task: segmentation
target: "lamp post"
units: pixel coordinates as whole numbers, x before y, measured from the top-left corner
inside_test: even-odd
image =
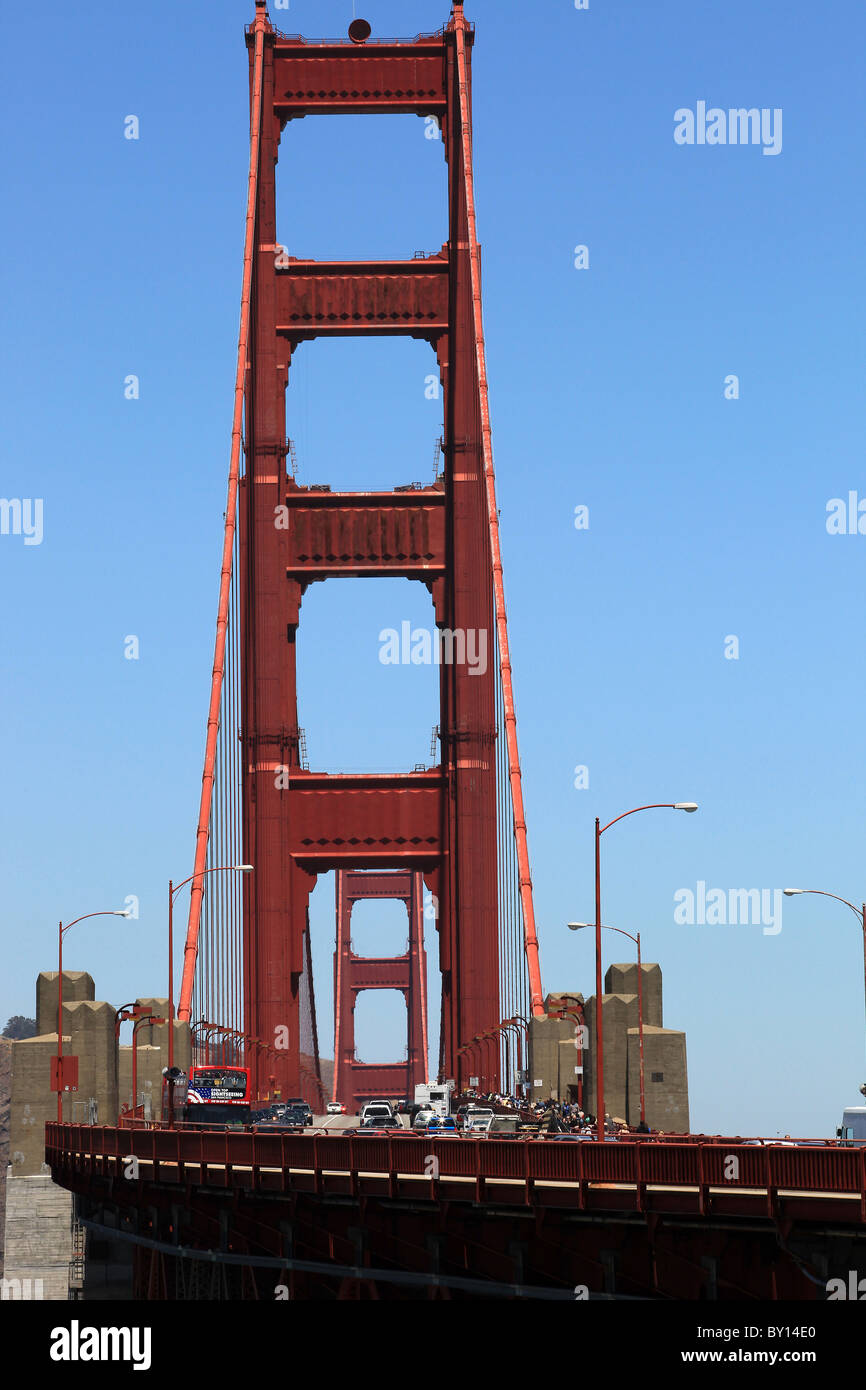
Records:
[[[217,1055],[217,1044],[213,1041],[217,1035],[221,1036],[222,1030],[220,1025],[208,1024],[204,1029],[202,1035],[204,1045],[205,1065],[219,1065]]]
[[[483,1092],[486,1079],[485,1069],[487,1062],[485,1054],[487,1032],[481,1031],[472,1037],[464,1046],[467,1057],[472,1065],[472,1060],[474,1056],[474,1064],[478,1074],[478,1088]]]
[[[498,1028],[489,1028],[482,1033],[482,1055],[484,1059],[484,1064],[488,1069],[485,1079],[492,1089],[492,1082],[498,1070],[499,1051],[501,1044],[501,1035]]]
[[[487,1030],[485,1036],[492,1052],[492,1064],[490,1076],[491,1081],[496,1073],[497,1050],[502,1051],[505,1047],[505,1066],[506,1094],[510,1072],[510,1063],[508,1045],[510,1039],[509,1026],[509,1021],[503,1020],[492,1028]]]
[[[639,930],[635,936],[622,929],[605,925],[603,929],[614,930],[626,936],[637,944],[638,993],[638,1004],[639,1016],[638,1020],[639,1038],[640,1105],[640,1119],[642,1124],[646,1124],[645,1097],[644,1042],[643,1021],[642,992],[642,969],[640,935]],[[568,923],[569,929],[577,931],[588,927],[592,924],[582,923]]]
[[[578,1077],[578,1105],[582,1111],[583,1105],[583,1049],[582,1034],[585,1027],[585,1020],[583,1006],[579,1004],[574,1008],[563,1008],[555,1012],[551,1012],[548,1016],[555,1019],[575,1019],[575,1045],[577,1056],[576,1069]],[[592,924],[569,924],[570,928],[575,929],[579,926],[588,926]],[[559,1057],[558,1059],[558,1081],[559,1079]]]
[[[133,1023],[132,1046],[132,1119],[134,1125],[137,1102],[137,1036],[139,1027],[146,1025],[159,1025],[164,1024],[166,1020],[150,1013],[140,1013]]]
[[[513,1038],[515,1046],[516,1075],[514,1079],[514,1090],[507,1089],[507,1094],[513,1094],[517,1099],[518,1091],[518,1086],[522,1084],[518,1079],[523,1070],[522,1053],[522,1042],[521,1025],[515,1016],[503,1020],[500,1027],[508,1041],[508,1047],[510,1052],[510,1042]],[[505,1058],[508,1062],[508,1052]]]
[[[456,1050],[458,1057],[462,1055],[466,1060],[471,1073],[472,1066],[471,1055],[481,1048],[481,1044],[480,1040],[481,1034],[475,1036]],[[480,1051],[474,1063],[479,1074],[477,1079],[480,1087],[481,1079]],[[471,1075],[466,1079],[471,1081]]]
[[[786,896],[812,894],[829,897],[844,904],[853,912],[860,922],[863,936],[864,962],[864,996],[866,996],[866,903],[861,904],[860,908],[851,902],[837,895],[821,890],[788,888],[783,890]]]
[[[515,1013],[508,1022],[513,1023],[518,1031],[522,1027],[524,1034],[524,1060],[518,1062],[519,1067],[528,1074],[529,1066],[529,1022],[523,1014]],[[528,1088],[526,1081],[521,1083],[524,1089],[524,1098]]]
[[[203,1044],[202,1038],[198,1035],[198,1031],[207,1027],[207,1020],[203,1018],[190,1025],[191,1056],[193,1065],[197,1065],[196,1054],[196,1050],[203,1050]]]
[[[602,979],[600,855],[600,843],[601,835],[619,821],[639,812],[651,809],[672,809],[693,812],[698,809],[697,804],[692,802],[654,803],[634,808],[619,815],[602,827],[598,817],[595,822],[595,924],[596,974],[596,1050],[595,1061],[597,1120],[596,1138],[600,1142],[604,1141],[605,1111],[603,1073]]]
[[[57,1065],[57,1121],[62,1124],[62,1104],[63,1054],[62,1015],[62,975],[63,971],[62,958],[63,938],[70,928],[79,922],[94,917],[112,915],[127,918],[131,915],[129,909],[122,910],[108,910],[86,914],[70,922],[65,926],[59,921],[58,942],[58,1003],[57,1026],[58,1042]]]
[[[119,1044],[120,1030],[122,1023],[138,1017],[141,1012],[141,1006],[133,1002],[126,1004],[119,1009],[115,1010],[115,1042]]]
[[[169,879],[168,894],[168,951],[169,955],[168,1004],[168,1066],[173,1067],[173,1033],[174,1011],[173,962],[173,909],[174,899],[181,889],[195,879],[202,878],[207,874],[218,872],[237,872],[248,873],[253,871],[253,865],[242,864],[236,865],[216,866],[191,875],[176,886]]]

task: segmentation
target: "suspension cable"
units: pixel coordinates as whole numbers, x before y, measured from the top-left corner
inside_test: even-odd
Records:
[[[206,859],[221,699],[225,666],[226,638],[236,525],[243,422],[244,391],[249,337],[253,258],[255,242],[259,158],[262,112],[264,36],[267,19],[265,7],[257,7],[255,21],[255,45],[254,72],[251,102],[251,133],[243,274],[230,462],[216,634],[202,786],[195,852],[194,868],[178,1015],[181,1021],[189,1021],[203,898],[203,875]]]
[[[542,990],[519,756],[507,624],[493,456],[481,295],[480,256],[477,235],[470,125],[465,34],[469,27],[463,13],[462,0],[455,0],[453,22],[456,41],[464,179],[468,225],[476,355],[482,423],[482,438],[500,665],[503,691],[504,714],[524,935],[532,1013],[538,1016],[543,1014]]]

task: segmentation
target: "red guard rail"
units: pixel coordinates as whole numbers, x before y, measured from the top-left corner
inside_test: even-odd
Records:
[[[779,1199],[802,1195],[849,1199],[851,1219],[866,1224],[866,1148],[766,1147],[712,1142],[643,1145],[626,1141],[613,1144],[486,1140],[474,1142],[430,1138],[418,1144],[411,1137],[399,1138],[156,1129],[144,1130],[50,1123],[46,1127],[46,1156],[57,1178],[121,1173],[121,1160],[138,1157],[140,1180],[285,1190],[322,1190],[338,1181],[354,1193],[365,1181],[396,1195],[418,1179],[428,1179],[435,1195],[443,1181],[451,1198],[462,1195],[453,1186],[463,1180],[474,1184],[473,1199],[528,1205],[572,1200],[576,1205],[644,1210],[689,1197],[689,1206],[702,1214],[721,1196],[737,1194],[771,1215]]]

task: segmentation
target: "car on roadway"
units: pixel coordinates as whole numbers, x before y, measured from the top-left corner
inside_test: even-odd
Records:
[[[382,1100],[374,1100],[364,1104],[360,1112],[360,1120],[361,1124],[372,1117],[390,1121],[394,1119],[394,1112],[389,1102]]]
[[[412,1122],[412,1129],[421,1131],[426,1130],[429,1121],[433,1119],[438,1119],[435,1112],[431,1107],[428,1106],[419,1108]]]
[[[312,1126],[314,1118],[313,1112],[311,1106],[303,1098],[297,1097],[295,1098],[290,1098],[284,1103],[287,1110],[291,1110],[299,1112],[304,1115],[304,1126]]]
[[[515,1139],[519,1137],[519,1121],[517,1116],[511,1116],[494,1114],[490,1116],[483,1116],[476,1120],[467,1132],[467,1136],[474,1136],[503,1139]]]
[[[299,1131],[304,1129],[306,1125],[305,1115],[300,1111],[292,1108],[288,1108],[279,1115],[269,1114],[255,1123],[255,1128],[259,1130],[278,1131]]]
[[[494,1117],[494,1111],[490,1108],[474,1107],[465,1115],[463,1125],[464,1133],[486,1133]]]
[[[401,1137],[412,1138],[412,1132],[404,1127],[395,1116],[389,1121],[376,1116],[358,1127],[348,1128],[334,1132],[351,1137]]]
[[[333,1100],[327,1103],[326,1112],[329,1115],[347,1115],[347,1108],[344,1104]]]
[[[454,1116],[450,1115],[443,1117],[434,1112],[419,1124],[414,1125],[423,1132],[438,1133],[459,1134]]]

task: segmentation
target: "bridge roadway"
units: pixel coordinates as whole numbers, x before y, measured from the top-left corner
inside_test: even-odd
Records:
[[[321,1117],[329,1132],[297,1133],[47,1125],[45,1153],[55,1181],[77,1193],[82,1216],[97,1229],[113,1229],[136,1245],[137,1287],[142,1297],[191,1297],[190,1268],[206,1260],[225,1264],[225,1297],[272,1297],[276,1279],[299,1298],[384,1297],[474,1296],[466,1284],[488,1279],[531,1296],[573,1296],[575,1286],[616,1297],[811,1299],[824,1296],[828,1277],[866,1276],[866,1150],[807,1145],[763,1146],[726,1139],[593,1142],[364,1136],[338,1133],[358,1122],[348,1117]]]

